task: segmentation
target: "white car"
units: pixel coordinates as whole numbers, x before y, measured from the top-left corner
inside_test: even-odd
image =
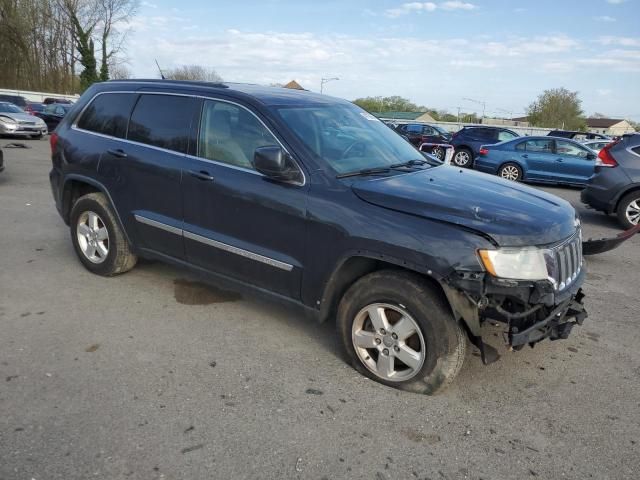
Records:
[[[40,138],[48,133],[48,127],[42,119],[27,113],[12,103],[6,102],[0,102],[0,135],[23,136],[28,136],[36,138]]]
[[[612,140],[608,139],[598,139],[596,140],[591,140],[583,142],[583,145],[589,148],[597,153],[599,153],[602,148],[612,142]]]

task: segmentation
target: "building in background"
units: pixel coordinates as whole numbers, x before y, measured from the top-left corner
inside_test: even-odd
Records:
[[[621,119],[597,118],[587,118],[586,122],[589,132],[603,134],[613,136],[620,136],[626,133],[631,133],[635,131],[632,125],[627,120]]]
[[[427,112],[411,112],[389,111],[384,112],[370,112],[374,115],[379,118],[391,119],[398,120],[408,121],[425,122],[435,122],[435,119]]]
[[[298,90],[305,90],[299,83],[294,80],[291,80],[291,81],[284,85],[283,88],[295,89]]]

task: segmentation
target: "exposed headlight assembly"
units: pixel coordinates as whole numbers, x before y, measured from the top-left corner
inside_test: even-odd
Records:
[[[550,276],[547,265],[553,263],[553,253],[549,250],[532,247],[526,248],[508,248],[493,250],[479,250],[479,256],[486,270],[492,275],[499,278],[518,280],[547,280]]]

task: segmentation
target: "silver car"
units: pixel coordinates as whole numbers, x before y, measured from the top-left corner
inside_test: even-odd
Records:
[[[42,119],[27,113],[12,103],[6,102],[0,102],[0,135],[23,136],[28,136],[36,138],[40,138],[44,135],[48,133],[48,129],[45,123]]]

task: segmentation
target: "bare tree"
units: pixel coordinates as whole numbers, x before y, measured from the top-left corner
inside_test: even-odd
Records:
[[[138,0],[92,0],[97,3],[98,11],[101,17],[99,23],[101,51],[101,66],[99,76],[99,80],[104,81],[109,80],[109,67],[110,61],[121,49],[126,38],[127,31],[122,32],[117,30],[116,26],[127,23],[128,19],[136,14],[139,6]]]
[[[197,65],[183,65],[166,71],[164,74],[165,78],[175,80],[207,81],[208,82],[221,82],[222,78],[214,69]]]
[[[116,80],[123,80],[132,78],[132,73],[129,68],[125,65],[121,63],[114,63],[109,65],[108,69],[110,78]]]

